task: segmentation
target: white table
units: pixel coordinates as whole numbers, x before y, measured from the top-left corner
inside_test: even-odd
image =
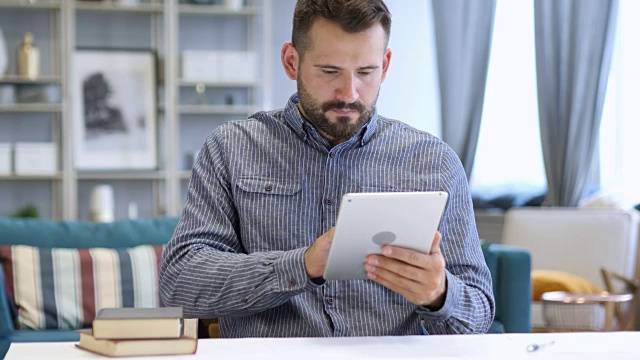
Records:
[[[509,359],[602,359],[610,360],[640,359],[640,332],[618,332],[616,333],[574,333],[528,334],[471,335],[381,337],[341,338],[300,338],[278,339],[274,338],[260,339],[255,338],[241,339],[200,339],[196,355],[151,357],[138,357],[134,359],[228,359],[239,360],[278,359],[326,360],[343,359]],[[61,343],[12,343],[5,359],[92,359],[105,358],[76,348],[73,342]],[[534,343],[545,343],[554,340],[553,344],[531,353],[526,352],[527,345]]]

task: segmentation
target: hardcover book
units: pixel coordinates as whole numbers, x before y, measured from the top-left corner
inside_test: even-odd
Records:
[[[102,308],[97,314],[92,324],[93,336],[96,339],[158,339],[162,338],[167,339],[172,338],[176,339],[181,337],[183,332],[183,311],[181,307],[164,307],[162,308]]]
[[[80,334],[80,340],[76,347],[84,350],[103,355],[112,357],[135,356],[167,355],[188,354],[194,354],[197,349],[197,339],[190,337],[184,337],[172,339],[138,339],[118,340],[96,339],[92,334],[90,329],[76,331]]]

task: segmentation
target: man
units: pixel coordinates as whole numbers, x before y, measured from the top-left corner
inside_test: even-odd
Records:
[[[188,317],[219,318],[221,337],[348,336],[465,333],[486,333],[495,313],[490,276],[479,245],[465,174],[458,158],[448,146],[431,135],[377,114],[375,104],[392,56],[388,46],[391,18],[383,0],[299,0],[295,9],[292,42],[283,45],[281,57],[286,75],[297,81],[298,93],[292,96],[284,109],[257,113],[247,120],[230,122],[216,129],[207,139],[194,166],[183,216],[164,254],[161,270],[160,288],[164,305],[183,306]],[[340,199],[347,192],[422,191],[439,190],[448,192],[451,196],[429,255],[386,245],[382,255],[370,255],[365,266],[370,280],[326,281],[322,279]]]

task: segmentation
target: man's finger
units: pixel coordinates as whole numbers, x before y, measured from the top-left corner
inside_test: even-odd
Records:
[[[440,232],[438,231],[437,230],[432,243],[431,246],[430,254],[439,253],[440,253],[439,245],[442,237]]]
[[[419,299],[419,294],[416,289],[420,288],[420,284],[414,281],[400,277],[392,273],[378,270],[375,275],[368,272],[367,275],[369,279],[393,291],[402,295],[410,301],[417,304],[421,301],[413,299]]]
[[[382,255],[388,258],[394,259],[417,267],[424,268],[427,261],[429,255],[421,252],[400,247],[388,245],[385,245],[382,250]]]
[[[402,261],[402,262],[423,268],[424,268],[427,261],[428,256],[432,254],[440,254],[439,245],[441,237],[440,233],[437,231],[434,237],[429,254],[425,254],[420,252],[390,245],[385,245],[382,250],[382,254],[387,257]]]

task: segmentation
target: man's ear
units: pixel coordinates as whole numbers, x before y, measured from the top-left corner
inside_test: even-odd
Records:
[[[392,53],[391,49],[387,48],[383,56],[382,73],[382,81],[384,81],[388,70],[392,55]]]
[[[281,59],[283,67],[287,76],[292,80],[297,80],[299,69],[299,55],[297,50],[291,42],[286,42],[282,48],[281,55]]]

